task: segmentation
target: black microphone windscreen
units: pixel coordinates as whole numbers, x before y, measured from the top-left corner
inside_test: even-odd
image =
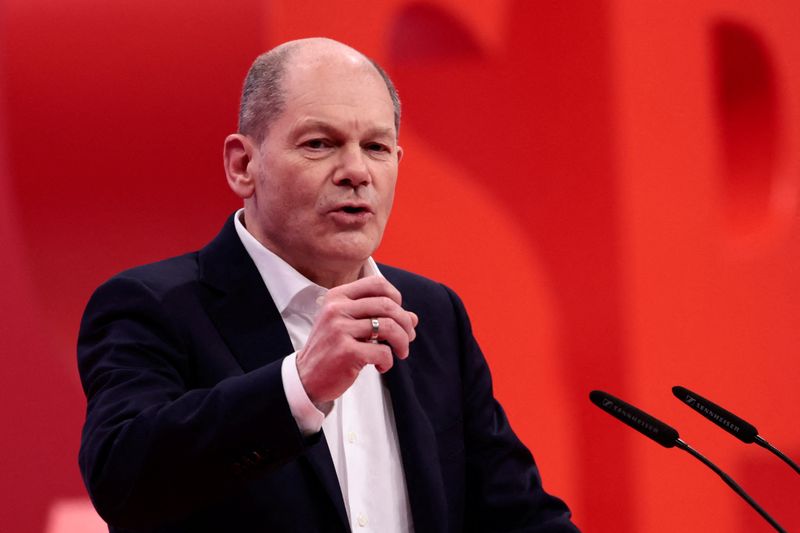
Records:
[[[677,398],[697,412],[734,436],[746,443],[753,443],[759,431],[752,425],[735,415],[705,398],[681,386],[674,386],[672,389],[673,393]]]
[[[619,420],[667,448],[674,447],[679,437],[677,430],[631,405],[603,391],[595,390],[590,393],[590,400],[596,405]]]

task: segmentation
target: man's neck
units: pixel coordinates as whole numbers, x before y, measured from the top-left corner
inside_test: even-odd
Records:
[[[354,269],[349,269],[325,271],[318,268],[314,269],[305,269],[292,264],[295,269],[311,281],[322,287],[329,289],[348,283],[355,281],[361,277],[364,270],[363,263]]]

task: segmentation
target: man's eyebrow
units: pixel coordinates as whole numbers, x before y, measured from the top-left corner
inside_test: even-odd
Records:
[[[377,127],[367,130],[367,136],[372,137],[379,136],[379,137],[383,136],[392,137],[392,139],[395,135],[395,130],[393,126],[391,127]]]
[[[314,119],[307,119],[299,122],[292,130],[297,133],[302,133],[309,130],[320,130],[329,134],[335,134],[340,133],[338,129],[326,122]]]
[[[343,131],[327,122],[316,119],[309,119],[299,122],[293,129],[294,134],[301,134],[310,130],[318,130],[332,136],[339,136],[344,134]],[[367,137],[394,137],[395,132],[394,127],[378,127],[369,128],[364,134]]]

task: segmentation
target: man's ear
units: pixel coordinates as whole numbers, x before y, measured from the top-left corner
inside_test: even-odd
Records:
[[[255,167],[251,164],[258,151],[253,141],[247,136],[237,133],[226,136],[224,143],[223,156],[228,185],[235,194],[243,199],[251,197],[255,191],[255,177],[253,171]]]
[[[402,159],[404,151],[403,152],[403,148],[399,145],[398,144],[396,150],[397,154],[397,158],[398,162]]]

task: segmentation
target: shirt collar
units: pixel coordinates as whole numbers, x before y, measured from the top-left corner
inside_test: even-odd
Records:
[[[302,311],[297,306],[306,307],[302,304],[309,299],[313,302],[326,293],[327,289],[316,284],[300,273],[276,254],[258,242],[245,227],[242,221],[244,214],[244,208],[237,210],[234,219],[235,229],[242,243],[258,270],[277,308],[282,315],[293,310]],[[369,257],[362,268],[361,277],[381,274],[373,258]]]

